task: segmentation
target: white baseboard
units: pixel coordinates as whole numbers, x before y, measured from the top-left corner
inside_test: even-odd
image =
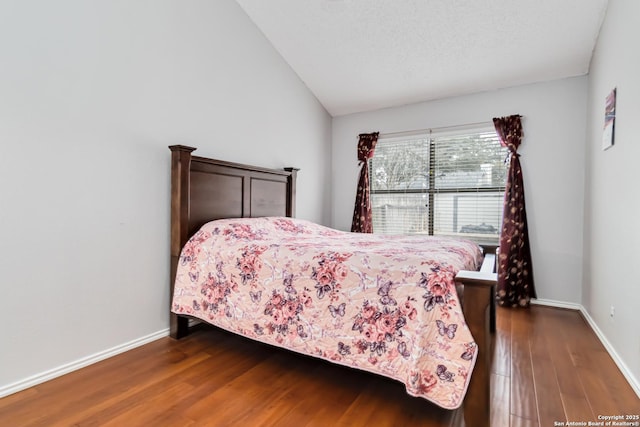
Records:
[[[151,342],[169,335],[169,329],[165,329],[148,335],[83,358],[50,370],[35,375],[11,384],[4,386],[0,386],[0,398],[4,397],[42,383],[92,364]]]
[[[580,311],[583,316],[605,348],[622,373],[625,378],[640,399],[640,381],[635,377],[597,325],[584,306],[580,304],[563,302],[554,300],[536,299],[531,299],[532,304],[556,307],[561,308],[572,309]]]
[[[532,299],[530,302],[535,305],[539,305],[555,307],[576,310],[580,310],[583,308],[582,305],[576,303],[572,303],[554,300],[542,299]]]

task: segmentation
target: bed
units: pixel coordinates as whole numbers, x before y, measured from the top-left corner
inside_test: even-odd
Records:
[[[490,254],[482,255],[477,246],[464,241],[407,237],[385,237],[341,232],[295,218],[296,169],[273,170],[194,156],[192,147],[172,146],[171,242],[171,337],[179,338],[188,334],[189,318],[196,318],[249,338],[348,366],[377,373],[403,382],[409,394],[421,397],[447,409],[457,409],[464,402],[464,415],[468,425],[489,425],[489,372],[492,295],[495,279]],[[462,305],[455,284],[464,297]]]

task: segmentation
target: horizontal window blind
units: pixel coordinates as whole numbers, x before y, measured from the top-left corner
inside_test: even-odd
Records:
[[[419,233],[423,234],[459,236],[485,243],[497,243],[501,220],[507,167],[505,163],[507,149],[501,146],[495,132],[484,128],[474,129],[462,128],[458,131],[434,132],[398,137],[380,137],[370,163],[372,208],[374,233],[391,234]]]
[[[374,233],[391,234],[422,233],[428,233],[428,196],[427,191],[429,180],[430,141],[427,135],[417,135],[409,138],[393,138],[379,139],[370,166],[371,180],[371,197]]]

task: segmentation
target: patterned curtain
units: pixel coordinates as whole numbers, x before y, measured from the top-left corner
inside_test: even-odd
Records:
[[[361,166],[360,176],[357,189],[356,198],[351,230],[352,232],[373,233],[371,205],[370,200],[370,184],[368,160],[373,157],[379,133],[375,132],[368,134],[360,134],[359,139],[357,152],[358,160]]]
[[[528,307],[531,299],[536,297],[533,278],[532,264],[526,215],[522,171],[517,150],[521,143],[523,135],[520,115],[513,115],[506,117],[492,119],[502,145],[508,148],[510,152],[510,161],[506,185],[504,200],[503,222],[501,232],[498,265],[497,300],[501,306]]]

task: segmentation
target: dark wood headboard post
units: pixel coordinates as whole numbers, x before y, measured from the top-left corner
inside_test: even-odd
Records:
[[[283,169],[291,174],[287,177],[287,199],[286,216],[295,218],[295,212],[296,208],[295,204],[296,196],[296,186],[297,172],[301,169],[292,167],[287,167]]]
[[[171,260],[170,283],[170,302],[173,296],[177,269],[180,254],[182,248],[189,238],[188,234],[189,230],[188,220],[189,216],[190,173],[191,154],[196,148],[180,145],[174,145],[169,147],[172,153],[171,160],[172,164],[171,171],[171,233],[170,250]],[[188,333],[188,319],[177,315],[170,311],[170,336],[177,339],[180,338]]]

